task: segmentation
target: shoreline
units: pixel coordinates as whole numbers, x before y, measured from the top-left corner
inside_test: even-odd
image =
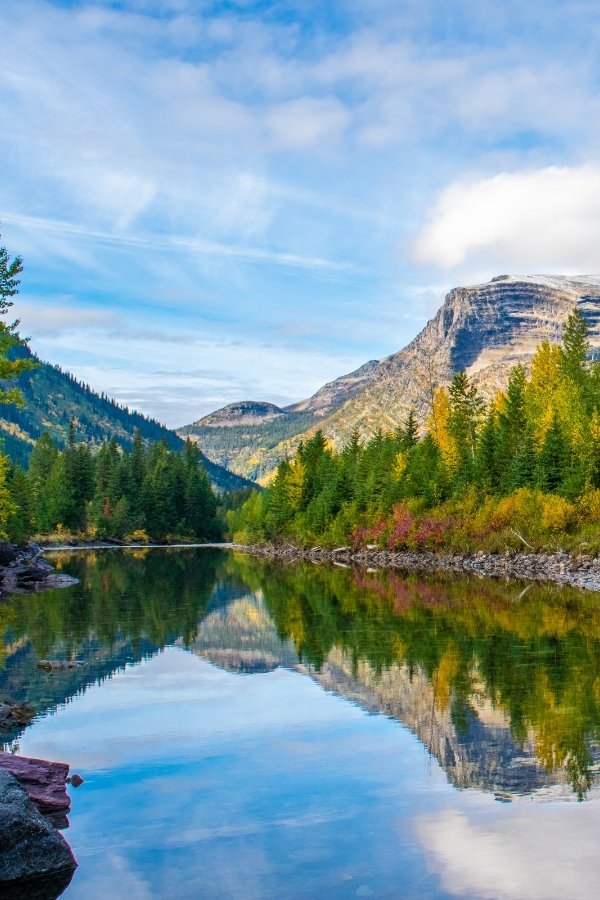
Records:
[[[139,549],[197,549],[201,548],[210,549],[237,549],[238,545],[228,542],[194,542],[150,543],[106,541],[96,541],[68,542],[63,544],[45,543],[41,541],[37,543],[43,554],[55,551],[59,552],[89,550],[106,550],[111,549],[116,550]]]
[[[309,549],[286,545],[229,545],[235,550],[269,558],[290,562],[307,561],[317,563],[329,563],[346,568],[357,567],[373,571],[385,569],[396,569],[432,574],[436,573],[471,574],[487,577],[528,580],[534,582],[548,582],[593,591],[600,592],[600,557],[591,557],[584,554],[571,554],[565,551],[553,553],[535,552],[528,553],[508,552],[499,554],[480,551],[469,554],[441,554],[430,551],[389,551],[381,549],[355,549],[348,547],[339,547],[331,550],[315,547]]]
[[[379,548],[356,549],[349,547],[327,549],[318,547],[304,548],[288,544],[240,544],[233,542],[184,543],[132,543],[99,541],[61,544],[38,544],[44,555],[54,552],[70,552],[98,550],[161,549],[210,549],[235,551],[291,563],[305,561],[316,563],[328,563],[345,568],[356,567],[371,570],[395,569],[425,573],[476,574],[480,576],[554,583],[591,591],[600,592],[600,557],[570,553],[566,551],[549,552],[521,552],[487,553],[480,551],[473,553],[454,554],[429,551],[390,551]]]

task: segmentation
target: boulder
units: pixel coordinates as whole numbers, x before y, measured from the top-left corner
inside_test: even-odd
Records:
[[[42,549],[35,544],[30,543],[25,547],[21,547],[6,541],[0,541],[0,589],[6,593],[17,592],[30,592],[44,590],[56,587],[66,587],[78,582],[69,575],[61,575],[54,573],[53,567],[41,557]]]
[[[3,771],[8,771],[23,786],[30,798],[40,811],[45,814],[56,813],[66,813],[70,808],[70,800],[66,788],[66,782],[69,772],[69,768],[67,764],[23,757],[5,752],[0,752],[0,775]]]
[[[57,896],[51,880],[56,879],[58,884],[62,881],[62,890],[66,887],[77,864],[67,843],[56,829],[44,817],[30,800],[25,790],[10,772],[0,769],[0,896],[15,899],[20,896],[52,898]],[[38,893],[41,878],[45,893]]]

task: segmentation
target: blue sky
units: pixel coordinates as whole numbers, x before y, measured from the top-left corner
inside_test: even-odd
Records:
[[[458,0],[282,0],[275,2],[180,0],[64,1],[24,0],[0,5],[0,26],[6,40],[0,77],[0,220],[6,248],[24,257],[26,267],[16,308],[34,350],[122,401],[173,425],[184,424],[234,399],[264,399],[284,405],[309,395],[324,382],[401,348],[433,314],[448,288],[509,272],[599,273],[600,269],[600,9],[595,2],[469,2]]]

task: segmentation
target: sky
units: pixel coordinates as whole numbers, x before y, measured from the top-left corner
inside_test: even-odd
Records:
[[[594,274],[600,270],[600,6],[587,0],[477,0],[214,0],[23,0],[0,3],[0,27],[5,37],[0,75],[0,225],[3,245],[26,263],[15,311],[34,351],[119,400],[172,426],[184,425],[225,404],[242,399],[266,400],[282,405],[307,397],[327,381],[402,348],[435,312],[449,288],[509,273]]]

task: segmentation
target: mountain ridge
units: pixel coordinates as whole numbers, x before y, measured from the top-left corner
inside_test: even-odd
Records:
[[[422,427],[425,423],[434,386],[448,383],[455,372],[465,369],[485,397],[489,398],[506,383],[510,369],[518,363],[529,365],[537,346],[543,340],[559,341],[566,318],[577,306],[588,322],[592,349],[600,354],[600,275],[578,276],[542,275],[499,275],[484,283],[457,287],[449,291],[437,313],[406,347],[376,363],[363,383],[334,408],[312,421],[298,422],[298,429],[282,435],[279,443],[269,439],[264,426],[256,426],[251,454],[241,443],[243,434],[230,433],[225,454],[217,430],[186,428],[177,431],[191,435],[210,458],[226,463],[232,471],[264,481],[281,459],[294,454],[299,442],[320,430],[339,449],[356,430],[362,438],[369,438],[379,429],[389,431],[401,425],[412,407]],[[309,401],[301,401],[293,407],[306,409]]]
[[[27,346],[17,349],[18,355],[33,359],[38,367],[23,374],[13,383],[22,391],[24,406],[6,405],[0,408],[0,435],[6,454],[15,462],[25,466],[36,441],[45,430],[59,446],[65,446],[73,422],[76,440],[98,446],[103,442],[114,438],[121,447],[131,446],[135,430],[139,428],[144,440],[151,441],[165,440],[172,451],[182,449],[185,441],[173,431],[152,418],[119,405],[104,394],[100,394],[59,367],[41,360]],[[201,460],[213,485],[219,490],[237,489],[252,486],[252,482],[225,469],[201,454]]]
[[[233,462],[231,470],[254,479],[263,474],[262,460],[271,448],[287,441],[313,427],[330,415],[371,381],[379,364],[378,360],[370,360],[354,371],[327,383],[309,398],[282,408],[265,401],[241,401],[227,405],[187,426],[180,427],[176,433],[182,438],[190,438],[198,443],[209,459],[229,469]],[[267,461],[267,470],[273,467]]]

